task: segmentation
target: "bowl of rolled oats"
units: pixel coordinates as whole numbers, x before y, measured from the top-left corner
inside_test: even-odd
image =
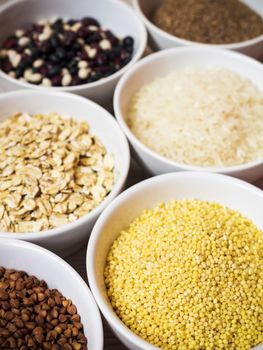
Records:
[[[128,143],[116,122],[108,112],[93,102],[78,96],[60,92],[51,93],[47,91],[43,92],[27,90],[8,93],[0,95],[0,203],[0,238],[14,238],[30,241],[54,251],[62,256],[66,256],[79,249],[87,240],[93,225],[100,214],[110,201],[120,193],[126,181],[130,163],[130,157]]]

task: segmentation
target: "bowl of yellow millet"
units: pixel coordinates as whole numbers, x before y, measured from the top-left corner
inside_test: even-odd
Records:
[[[262,327],[263,297],[262,279],[263,275],[263,191],[243,181],[225,175],[201,172],[180,172],[156,176],[135,185],[121,194],[107,207],[94,226],[87,249],[87,273],[91,290],[103,315],[117,336],[129,350],[233,349],[238,350],[262,349],[263,343]]]

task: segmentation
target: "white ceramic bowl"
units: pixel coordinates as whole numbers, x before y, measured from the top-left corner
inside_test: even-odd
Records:
[[[72,116],[78,120],[86,120],[90,126],[91,133],[96,134],[108,151],[113,155],[115,162],[115,182],[111,192],[102,203],[86,215],[72,223],[51,230],[43,231],[36,233],[12,233],[0,232],[0,238],[15,238],[30,241],[49,249],[63,256],[66,256],[78,250],[88,239],[91,229],[97,218],[114,197],[118,195],[124,186],[130,166],[130,157],[128,143],[114,118],[105,110],[96,104],[82,97],[66,93],[46,91],[37,91],[28,90],[24,91],[11,92],[4,94],[0,94],[0,121],[16,112],[40,113],[57,112],[60,114]]]
[[[108,103],[112,97],[115,86],[121,75],[141,57],[145,49],[147,38],[146,29],[134,11],[126,4],[118,0],[105,0],[101,1],[91,0],[87,1],[79,0],[47,0],[43,1],[27,0],[13,0],[0,8],[0,21],[1,25],[0,38],[0,43],[9,35],[19,28],[42,19],[48,19],[57,16],[64,18],[82,18],[86,16],[96,18],[101,24],[105,28],[112,30],[117,36],[122,37],[129,35],[135,39],[133,59],[119,71],[108,77],[92,83],[69,87],[52,87],[52,92],[57,90],[70,92],[87,97],[104,105]],[[6,91],[29,88],[42,90],[47,88],[20,81],[11,77],[0,71],[0,86]]]
[[[58,289],[66,298],[71,299],[76,306],[78,313],[81,317],[81,321],[83,324],[85,334],[88,339],[88,350],[103,350],[103,330],[101,318],[98,308],[90,291],[87,285],[74,269],[62,259],[47,250],[30,243],[16,240],[6,239],[2,239],[0,246],[0,266],[25,271],[30,275],[34,275],[41,280],[46,281],[50,289]]]
[[[131,99],[141,86],[150,82],[156,78],[168,74],[172,71],[178,70],[190,67],[204,68],[209,67],[222,67],[233,71],[244,77],[249,79],[263,92],[263,65],[251,58],[239,53],[212,48],[195,48],[185,47],[183,48],[174,48],[161,51],[148,56],[135,65],[122,77],[117,86],[114,95],[114,112],[119,123],[128,138],[133,149],[138,159],[142,162],[149,172],[155,175],[170,172],[185,170],[218,172],[244,179],[250,182],[255,181],[263,176],[263,159],[242,165],[218,168],[187,165],[170,160],[156,153],[142,143],[132,132],[126,123],[127,111]]]
[[[257,188],[240,180],[230,177],[218,174],[191,172],[183,172],[162,175],[151,178],[137,184],[125,191],[115,199],[101,215],[94,227],[89,242],[87,252],[87,268],[88,278],[91,290],[100,309],[105,318],[114,332],[127,347],[132,350],[156,350],[157,348],[143,340],[132,332],[125,326],[114,312],[108,299],[104,282],[104,272],[106,257],[113,242],[118,236],[121,230],[127,228],[133,219],[139,215],[145,208],[152,208],[162,202],[169,202],[170,200],[191,199],[198,199],[208,201],[214,201],[239,211],[244,215],[249,218],[261,229],[263,229],[263,219],[262,215],[263,199],[263,192]]]
[[[263,34],[253,39],[245,41],[239,43],[229,44],[204,44],[182,39],[166,32],[155,25],[150,21],[149,17],[156,7],[160,5],[161,0],[133,0],[133,4],[136,11],[144,23],[149,33],[149,37],[153,46],[160,50],[168,48],[180,46],[184,46],[211,47],[215,47],[234,50],[234,51],[238,51],[255,58],[262,58],[263,54]],[[253,9],[259,14],[263,17],[263,8],[261,0],[241,0]]]

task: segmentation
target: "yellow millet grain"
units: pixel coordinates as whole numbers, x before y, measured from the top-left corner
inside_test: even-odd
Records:
[[[134,332],[147,341],[164,350],[187,350],[191,349],[208,350],[224,349],[248,350],[263,341],[263,233],[249,220],[237,212],[218,204],[195,200],[182,200],[160,205],[153,209],[145,211],[130,224],[114,242],[108,255],[105,270],[105,282],[109,298],[114,309],[122,321]]]

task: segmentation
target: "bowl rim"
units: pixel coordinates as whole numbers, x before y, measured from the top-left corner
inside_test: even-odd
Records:
[[[147,146],[131,131],[121,110],[120,105],[121,97],[124,87],[132,77],[138,74],[138,70],[145,66],[152,64],[155,61],[161,61],[163,57],[173,56],[175,59],[178,54],[193,54],[202,52],[207,54],[216,53],[221,56],[232,57],[255,66],[263,72],[263,65],[255,59],[238,52],[219,49],[220,48],[208,47],[185,47],[174,47],[155,52],[143,58],[138,62],[128,71],[123,75],[117,84],[114,94],[113,99],[114,113],[118,122],[129,141],[150,157],[171,167],[176,167],[184,170],[199,171],[207,171],[215,173],[219,173],[230,174],[235,172],[244,171],[260,165],[263,163],[263,158],[251,161],[243,164],[223,167],[201,166],[181,163],[168,158],[156,152]]]
[[[189,45],[193,46],[202,47],[215,47],[235,50],[242,49],[246,48],[246,47],[258,44],[263,40],[263,34],[251,39],[236,43],[226,44],[213,44],[197,42],[181,38],[171,34],[160,28],[148,19],[142,10],[140,4],[140,0],[132,0],[132,3],[135,10],[141,18],[149,31],[155,32],[162,37],[173,42],[173,44],[179,44],[189,46]],[[253,10],[257,13],[259,12]]]
[[[18,249],[23,248],[36,252],[40,255],[48,257],[48,259],[53,259],[55,263],[56,263],[63,267],[67,274],[71,274],[77,282],[82,289],[86,292],[92,306],[91,313],[92,311],[93,322],[96,322],[97,326],[96,324],[99,337],[95,340],[98,342],[96,350],[102,350],[104,341],[102,321],[100,313],[94,297],[91,292],[88,286],[83,279],[75,269],[67,262],[57,255],[47,249],[44,248],[32,243],[25,241],[3,238],[1,241],[1,247],[6,246],[17,247]],[[49,283],[45,277],[45,281],[49,284]],[[41,275],[36,277],[41,278]],[[11,266],[6,268],[13,268]],[[26,272],[30,274],[27,270]]]
[[[26,90],[19,90],[0,94],[0,106],[2,101],[10,97],[15,99],[18,96],[29,96],[33,95],[40,96],[60,97],[77,101],[82,102],[89,105],[93,108],[98,110],[104,116],[101,118],[108,118],[114,129],[119,133],[118,137],[122,152],[124,155],[123,159],[124,159],[123,166],[118,170],[118,174],[112,190],[98,206],[93,209],[87,214],[73,222],[51,229],[38,232],[25,233],[5,232],[0,231],[0,239],[5,238],[12,238],[24,240],[44,240],[49,237],[57,237],[62,235],[69,231],[74,230],[91,220],[95,219],[120,192],[122,189],[126,181],[130,167],[130,152],[128,142],[125,136],[114,117],[105,109],[96,103],[86,98],[71,93],[47,91],[37,91],[28,89]]]
[[[145,50],[147,42],[147,32],[145,27],[143,23],[137,14],[133,10],[129,5],[122,1],[108,0],[103,0],[114,4],[117,8],[118,6],[130,12],[129,16],[133,16],[133,21],[136,25],[140,33],[137,38],[138,42],[138,49],[134,52],[130,61],[118,71],[107,77],[101,79],[97,81],[78,85],[74,86],[52,86],[48,87],[37,85],[11,77],[6,73],[0,70],[0,78],[4,79],[10,83],[15,84],[20,88],[26,88],[37,89],[43,91],[47,90],[52,89],[52,91],[59,91],[77,93],[84,90],[87,91],[93,88],[100,87],[104,85],[109,84],[117,80],[134,64],[141,58]],[[26,2],[30,0],[12,0],[8,2],[0,7],[0,18],[4,11],[14,8],[18,3]],[[131,32],[131,37],[133,34]]]
[[[144,340],[129,329],[120,319],[111,307],[109,302],[105,302],[97,282],[96,283],[95,268],[96,247],[102,230],[105,225],[105,222],[109,220],[112,215],[123,202],[127,202],[137,193],[143,194],[145,189],[156,187],[170,179],[174,179],[174,182],[181,178],[187,178],[187,180],[192,182],[196,179],[214,179],[219,182],[229,184],[251,192],[256,196],[260,196],[263,203],[263,191],[255,186],[242,180],[226,175],[207,172],[189,171],[184,171],[180,172],[176,172],[159,175],[152,177],[137,183],[124,191],[117,197],[112,202],[102,213],[94,226],[87,246],[86,259],[86,270],[90,288],[95,299],[104,317],[116,331],[118,333],[126,339],[128,339],[135,345],[142,349],[155,350],[160,349]]]

